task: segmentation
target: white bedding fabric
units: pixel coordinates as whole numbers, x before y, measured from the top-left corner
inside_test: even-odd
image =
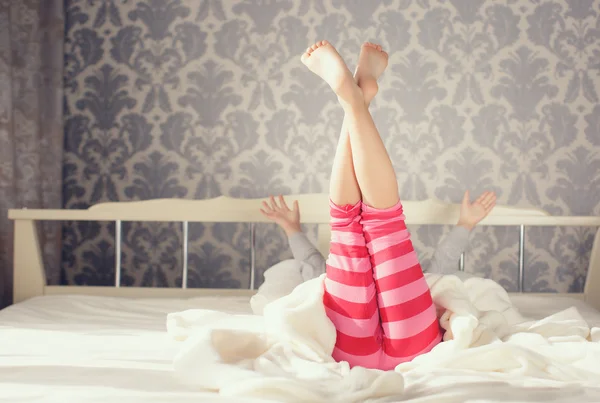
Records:
[[[470,401],[493,401],[494,387],[501,385],[503,394],[514,392],[509,401],[543,401],[551,396],[554,402],[564,392],[564,401],[571,401],[578,394],[578,401],[600,401],[600,328],[591,328],[574,307],[539,320],[527,320],[517,312],[503,288],[493,281],[479,278],[470,278],[463,281],[456,276],[427,275],[433,298],[440,311],[442,328],[446,329],[444,341],[430,352],[387,372],[348,367],[347,363],[335,363],[330,356],[335,342],[335,329],[327,318],[322,302],[323,276],[300,285],[289,294],[278,299],[275,274],[253,300],[253,308],[264,315],[230,315],[208,310],[191,310],[168,315],[167,330],[175,339],[185,341],[173,363],[177,377],[186,384],[218,390],[221,395],[267,397],[277,401],[354,402],[395,396],[404,400],[411,395],[426,392],[410,401],[428,401],[436,389],[479,380],[478,392],[469,391]],[[463,396],[453,400],[445,396],[442,401],[469,401]],[[282,273],[289,272],[284,261],[279,267]]]
[[[314,300],[302,299],[297,306],[281,304],[273,312],[288,312],[300,322],[282,321],[269,326],[287,331],[278,335],[279,349],[273,347],[251,364],[272,375],[268,378],[254,376],[255,372],[210,365],[215,358],[212,340],[223,341],[232,335],[231,331],[212,333],[213,338],[207,345],[206,332],[193,326],[199,318],[216,320],[231,320],[230,314],[250,314],[249,302],[244,298],[199,298],[187,300],[137,300],[83,296],[55,296],[35,298],[0,311],[0,402],[36,402],[140,402],[253,402],[243,391],[268,391],[272,397],[278,390],[269,385],[285,385],[278,401],[299,401],[285,398],[292,389],[299,397],[311,395],[310,401],[350,401],[343,396],[370,395],[375,388],[368,388],[371,378],[379,376],[381,382],[389,381],[377,373],[364,376],[355,370],[352,376],[331,375],[340,368],[339,364],[316,365],[299,360],[285,361],[294,352],[309,355],[328,341],[316,332],[320,339],[309,348],[296,337],[285,340],[281,335],[290,334],[294,328],[309,339],[308,330],[324,319],[306,309],[315,307]],[[478,362],[468,360],[470,351],[453,352],[460,360],[428,363],[429,369],[412,369],[409,364],[401,374],[404,386],[400,396],[385,401],[431,402],[535,402],[539,401],[566,402],[600,402],[600,387],[583,385],[579,382],[559,382],[551,379],[524,377],[520,373],[537,369],[529,360],[531,355],[522,351],[522,362],[507,373],[463,369]],[[523,295],[514,299],[517,307],[537,319],[575,305],[587,322],[600,327],[600,313],[571,298],[545,298]],[[350,385],[330,400],[322,399],[303,388],[293,388],[293,379],[272,376],[284,368],[294,368],[305,375],[309,366],[318,370],[310,374],[317,381],[306,381],[316,391]],[[226,377],[240,376],[240,382],[226,383],[220,394],[200,390],[201,380],[194,376],[202,368],[218,370]],[[273,269],[268,283],[253,301],[255,309],[265,305],[262,296],[274,297],[283,291],[268,286],[282,279]],[[577,333],[586,327],[571,312],[562,323],[554,321],[555,328]],[[576,359],[575,355],[586,349],[580,341],[557,343],[562,351],[569,349],[563,360]],[[218,346],[221,351],[232,353],[232,348],[252,340],[245,329],[229,346]],[[476,359],[497,354],[502,345],[491,346],[472,350]],[[165,331],[165,317],[171,312],[185,312],[169,316],[171,337]],[[248,319],[257,330],[265,319]],[[197,356],[202,348],[210,348],[212,355]],[[559,376],[581,377],[586,375],[566,373]],[[278,272],[285,275],[285,262]],[[174,376],[173,363],[174,358],[178,376]],[[402,384],[391,384],[397,392]],[[211,377],[220,373],[205,370]],[[385,375],[399,380],[401,375]],[[285,293],[294,287],[289,283]],[[204,311],[189,311],[198,307]],[[176,341],[187,337],[186,342]]]
[[[231,313],[249,313],[248,298],[199,298],[187,300],[137,300],[83,296],[49,296],[35,298],[0,311],[0,402],[21,403],[40,402],[81,403],[96,402],[100,403],[115,402],[122,403],[239,402],[239,399],[232,399],[183,385],[173,377],[172,361],[179,347],[165,332],[165,317],[170,312],[198,307],[217,309]]]

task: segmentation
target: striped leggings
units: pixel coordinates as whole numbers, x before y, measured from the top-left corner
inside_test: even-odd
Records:
[[[416,356],[430,351],[442,338],[430,292],[406,227],[401,202],[391,208],[383,210],[374,209],[362,203],[340,207],[330,202],[332,236],[329,256],[327,261],[324,300],[327,315],[336,327],[337,337],[333,357],[337,361],[346,361],[352,366],[390,370],[400,363],[412,360]]]

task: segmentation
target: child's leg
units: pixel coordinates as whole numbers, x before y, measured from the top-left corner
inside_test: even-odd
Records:
[[[330,200],[338,206],[351,205],[358,203],[361,199],[361,195],[354,171],[350,142],[346,127],[346,117],[344,117],[341,132],[334,159],[332,169],[330,180]]]
[[[391,369],[401,362],[408,361],[418,355],[428,351],[441,340],[441,336],[435,310],[428,287],[404,222],[404,217],[399,199],[395,172],[388,154],[367,108],[363,107],[358,103],[346,104],[348,127],[353,154],[356,176],[363,196],[362,217],[363,228],[373,268],[378,297],[378,305],[383,334],[383,354],[380,369]],[[382,57],[376,52],[372,52],[366,55],[373,59]],[[369,81],[368,74],[364,80]]]
[[[363,197],[363,228],[373,268],[378,295],[379,310],[382,320],[384,356],[377,366],[383,369],[391,369],[396,365],[428,350],[440,340],[440,335],[435,312],[429,291],[404,224],[404,218],[399,202],[395,173],[386,150],[356,84],[348,78],[349,72],[339,54],[330,45],[324,44],[311,56],[303,55],[303,62],[314,72],[323,78],[337,94],[346,113],[355,172]],[[355,349],[354,358],[359,355],[360,360],[347,361],[360,365],[370,366],[380,352],[376,350],[380,328],[378,323],[371,336],[357,337],[374,326],[371,318],[361,324],[360,318],[370,316],[371,279],[357,275],[360,270],[358,264],[348,259],[353,253],[363,262],[364,251],[360,238],[353,235],[351,243],[358,243],[356,250],[343,243],[346,249],[340,250],[340,255],[344,257],[336,268],[345,268],[339,276],[358,283],[359,287],[335,286],[336,272],[328,267],[328,294],[343,298],[344,304],[335,311],[345,311],[350,315],[333,322],[338,330],[337,354],[336,359],[345,359],[339,351],[349,353],[344,347]],[[353,233],[361,226],[355,222],[354,214],[358,214],[358,206],[352,206],[351,215],[342,215],[332,227],[336,235],[332,237],[332,252],[336,252],[336,237],[346,232]],[[352,327],[356,334],[347,344],[342,319],[352,317],[351,321],[346,324],[348,328]],[[348,298],[353,295],[356,299],[355,311]],[[332,208],[332,217],[342,213]],[[359,339],[365,348],[359,352]],[[333,253],[329,260],[336,259],[337,254]]]
[[[364,104],[353,103],[345,105],[347,125],[352,149],[353,163],[356,177],[365,203],[374,207],[384,209],[396,205],[398,201],[398,189],[395,172],[385,147],[368,109]]]
[[[327,260],[324,296],[323,300],[328,316],[337,329],[336,345],[332,356],[339,361],[347,361],[352,365],[358,365],[376,368],[379,364],[381,353],[381,331],[373,273],[361,223],[361,195],[355,175],[345,117],[334,160],[330,182],[331,241],[329,255]],[[308,56],[322,46],[329,46],[320,42],[307,50]],[[371,101],[367,99],[362,102]]]
[[[383,355],[380,369],[392,369],[399,363],[409,361],[415,357],[428,351],[441,341],[441,334],[432,298],[404,221],[404,217],[400,201],[394,206],[388,209],[376,209],[365,204],[362,207],[362,223],[374,273],[377,291],[379,312],[383,334]]]
[[[336,205],[341,206],[349,204],[353,205],[362,199],[362,197],[355,173],[350,140],[347,128],[347,120],[345,114],[341,131],[333,163],[332,172],[330,178],[330,198]],[[358,66],[354,76],[357,83],[362,90],[364,102],[368,106],[377,93],[378,89],[376,80],[383,72],[387,66],[387,57],[374,66],[369,61],[368,55],[373,51],[381,52],[381,46],[369,43],[365,43],[362,48],[359,58]],[[311,53],[318,48],[317,44],[307,49],[307,53]]]
[[[360,223],[361,202],[351,205],[339,206],[331,202],[330,207],[332,232],[331,237],[330,252],[327,260],[325,286],[323,301],[328,316],[336,327],[337,335],[333,358],[339,361],[347,361],[353,366],[357,365],[378,369],[382,354],[381,333],[376,293],[370,257],[366,245],[362,227]]]

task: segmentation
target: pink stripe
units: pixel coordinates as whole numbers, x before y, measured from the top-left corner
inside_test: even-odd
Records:
[[[375,369],[379,368],[379,364],[381,360],[381,356],[383,352],[381,349],[377,352],[370,355],[364,356],[358,356],[351,354],[347,353],[340,349],[336,346],[333,351],[332,356],[337,362],[345,361],[349,363],[351,367],[358,366]]]
[[[430,292],[428,285],[424,277],[417,280],[404,286],[391,290],[382,292],[378,294],[378,302],[380,307],[385,307],[397,305],[410,301],[426,292]]]
[[[379,369],[384,370],[393,370],[397,365],[401,363],[408,362],[421,355],[430,352],[436,345],[440,343],[442,336],[440,333],[428,346],[418,353],[410,356],[402,357],[395,357],[389,356],[383,352],[380,364]]]
[[[334,268],[347,271],[358,272],[363,273],[371,270],[371,263],[369,258],[352,258],[338,255],[330,253],[327,262],[328,265]]]
[[[375,334],[379,325],[379,316],[377,310],[370,319],[352,319],[326,307],[326,311],[327,315],[339,332],[352,337],[363,338]]]
[[[373,254],[385,249],[401,244],[403,242],[410,240],[410,235],[408,230],[402,230],[397,232],[391,233],[379,238],[374,239],[370,242],[367,245],[371,254]]]
[[[384,332],[388,338],[399,339],[405,339],[416,335],[428,328],[432,323],[433,321],[437,320],[436,312],[436,308],[434,304],[432,304],[422,312],[410,318],[398,321],[381,323]]]
[[[358,303],[369,303],[375,294],[376,291],[374,283],[367,287],[358,287],[341,284],[326,277],[325,282],[325,287],[328,293],[335,297],[349,302]]]
[[[364,234],[360,233],[337,231],[332,231],[331,238],[332,242],[348,245],[365,245],[365,241]]]
[[[379,279],[396,273],[410,268],[420,263],[419,262],[417,254],[414,250],[406,254],[397,258],[386,261],[381,263],[375,262],[376,265],[374,269],[374,278]]]

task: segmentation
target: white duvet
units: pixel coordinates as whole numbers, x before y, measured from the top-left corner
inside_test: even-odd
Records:
[[[506,392],[519,387],[561,388],[568,401],[576,396],[585,387],[595,390],[600,382],[600,328],[590,328],[574,307],[540,320],[532,321],[525,319],[514,309],[505,290],[494,281],[478,278],[461,279],[453,275],[427,275],[433,298],[439,308],[441,325],[446,330],[444,341],[429,352],[388,372],[358,368],[350,369],[347,363],[335,363],[330,356],[335,343],[335,329],[327,317],[322,303],[323,277],[303,283],[294,288],[302,279],[293,275],[295,262],[286,261],[270,270],[264,285],[251,302],[255,315],[232,315],[210,310],[191,310],[168,314],[167,325],[168,333],[183,344],[174,361],[176,377],[187,384],[216,391],[224,396],[257,397],[280,401],[343,402],[374,401],[395,396],[405,401],[413,391],[408,386],[433,379],[466,379],[507,382]],[[482,383],[481,395],[485,396],[486,390]],[[524,393],[535,393],[535,388]]]

